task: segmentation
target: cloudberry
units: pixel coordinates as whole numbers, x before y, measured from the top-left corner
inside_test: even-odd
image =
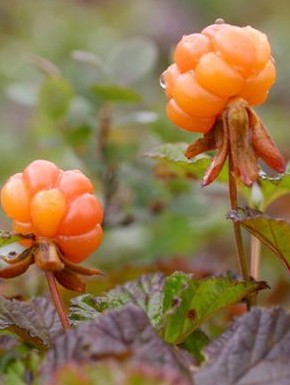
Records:
[[[102,239],[102,226],[103,211],[99,199],[93,195],[94,190],[92,184],[88,178],[78,170],[63,171],[51,162],[44,160],[36,160],[28,165],[23,172],[11,176],[1,189],[1,203],[5,212],[13,221],[13,230],[18,233],[27,234],[32,233],[36,236],[36,240],[40,238],[48,238],[58,245],[63,254],[64,258],[73,263],[78,263],[86,259],[99,245]],[[23,240],[23,245],[27,246],[33,241]]]
[[[275,82],[276,74],[274,62],[271,53],[271,47],[265,34],[249,26],[239,27],[223,23],[217,23],[207,27],[200,33],[194,33],[183,37],[176,47],[174,54],[174,63],[162,74],[162,81],[165,87],[167,96],[169,100],[167,108],[168,117],[178,126],[186,130],[194,132],[207,133],[213,126],[217,117],[221,114],[231,100],[237,98],[242,98],[250,105],[257,105],[262,103],[266,100],[269,90]]]

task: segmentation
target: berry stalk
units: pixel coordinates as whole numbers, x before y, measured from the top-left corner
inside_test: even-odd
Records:
[[[236,246],[238,254],[240,269],[243,278],[246,282],[250,278],[249,274],[247,261],[244,248],[242,239],[241,230],[239,223],[233,222],[233,226]],[[233,210],[237,210],[238,206],[237,189],[236,181],[234,175],[234,169],[231,154],[229,154],[229,192],[231,208]]]
[[[64,330],[67,331],[71,329],[64,307],[64,305],[59,292],[54,274],[54,273],[50,271],[45,272],[50,292],[52,299],[61,322]]]

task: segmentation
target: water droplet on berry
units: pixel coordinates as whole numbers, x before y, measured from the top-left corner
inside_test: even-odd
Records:
[[[166,88],[165,73],[166,72],[163,72],[160,77],[160,84],[161,88],[165,90]]]

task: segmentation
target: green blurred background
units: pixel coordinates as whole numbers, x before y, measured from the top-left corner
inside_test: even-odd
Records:
[[[97,193],[105,204],[106,217],[105,222],[106,234],[103,245],[87,263],[101,266],[109,275],[102,281],[90,281],[89,290],[95,293],[147,271],[161,270],[165,272],[181,269],[198,275],[217,274],[228,270],[237,271],[230,223],[225,218],[228,208],[226,187],[218,184],[201,190],[197,181],[174,177],[142,155],[159,144],[170,142],[192,142],[196,137],[175,128],[164,115],[166,99],[159,85],[159,74],[169,65],[173,47],[182,35],[199,31],[219,18],[236,25],[250,25],[265,32],[271,41],[278,71],[278,79],[266,105],[257,109],[286,158],[290,157],[289,144],[290,92],[289,3],[285,0],[272,1],[262,0],[247,2],[240,0],[177,0],[78,0],[73,1],[57,0],[0,0],[0,184],[11,174],[20,171],[31,161],[38,158],[50,159],[63,168],[80,168],[94,179]],[[289,306],[289,283],[283,268],[274,257],[263,250],[262,278],[270,282],[273,290],[263,297],[267,304],[282,303]],[[42,290],[42,282],[32,268],[30,274],[9,283],[2,282],[2,291],[14,296],[20,293],[35,294]],[[290,217],[288,196],[268,208],[272,214]],[[2,214],[0,220],[1,228],[9,229],[9,222]],[[55,82],[47,76],[47,71],[61,76]]]

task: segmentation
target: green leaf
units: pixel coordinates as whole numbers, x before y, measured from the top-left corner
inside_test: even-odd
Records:
[[[137,92],[132,89],[125,87],[112,84],[95,84],[90,88],[96,98],[104,101],[108,101],[118,103],[136,103],[141,101],[141,96]]]
[[[223,335],[206,348],[205,353],[207,361],[195,375],[194,380],[195,385],[214,385],[218,384],[227,385],[279,385],[288,385],[290,377],[289,354],[290,356],[290,315],[280,308],[269,309],[255,308],[252,311],[239,318]]]
[[[42,84],[39,90],[38,98],[40,109],[47,115],[52,118],[57,119],[61,118],[67,111],[69,107],[70,103],[73,98],[75,93],[73,88],[71,84],[66,80],[60,77],[48,77]]]
[[[16,236],[14,233],[6,231],[0,231],[0,247],[3,247],[13,243],[18,242],[21,238],[21,236]]]
[[[274,201],[280,197],[286,194],[290,193],[290,174],[286,173],[284,176],[273,178],[265,176],[262,174],[259,180],[259,184],[263,197],[263,210],[267,207]]]
[[[173,144],[169,143],[157,147],[151,150],[144,155],[160,162],[167,167],[167,172],[172,176],[186,178],[190,178],[201,179],[204,175],[208,167],[210,166],[212,159],[209,155],[200,155],[195,157],[191,159],[186,158],[184,154],[188,146],[188,143],[175,143]],[[227,174],[225,170],[223,170],[217,180],[220,182],[227,182]]]
[[[57,314],[54,307],[52,305],[46,298],[38,297],[26,302],[14,299],[10,300],[0,296],[0,329],[12,331],[21,337],[22,340],[41,348],[50,344],[54,338],[62,332],[62,328]]]
[[[165,277],[161,274],[147,274],[149,275],[144,275],[138,279],[125,284],[107,292],[103,297],[95,297],[89,294],[77,297],[72,300],[70,319],[75,323],[86,320],[95,320],[104,310],[109,309],[118,308],[126,304],[131,303],[137,305],[145,311],[151,322],[154,326],[159,324],[162,311],[163,285]]]
[[[204,356],[202,350],[209,344],[210,340],[208,336],[202,331],[202,330],[198,329],[192,333],[188,336],[181,346],[193,354],[194,357],[200,365],[204,360]]]
[[[158,57],[158,50],[154,41],[144,37],[134,37],[121,42],[120,44],[111,50],[107,59],[108,66],[118,81],[128,84],[138,80],[146,75],[155,65]]]
[[[174,344],[183,342],[191,333],[210,317],[223,308],[237,302],[259,290],[267,288],[266,283],[250,281],[249,282],[239,281],[235,281],[228,277],[220,277],[201,279],[194,279],[189,275],[177,271],[165,280],[163,309],[165,321],[165,326],[163,329],[163,336],[166,341]]]
[[[275,254],[283,263],[290,272],[290,250],[289,246],[290,230],[290,222],[283,219],[274,218],[264,214],[259,211],[247,208],[246,210],[231,211],[228,216],[228,218],[239,224],[247,230],[257,238]]]
[[[87,320],[93,320],[99,318],[100,314],[108,309],[120,308],[127,304],[133,303],[145,311],[152,324],[169,343],[181,343],[206,320],[218,311],[227,306],[238,302],[245,297],[268,286],[263,282],[245,282],[235,281],[227,277],[221,277],[202,279],[194,279],[188,274],[177,272],[166,278],[160,274],[152,274],[144,275],[137,280],[130,282],[111,290],[102,297],[94,297],[90,295],[81,296],[72,300],[71,313],[70,317],[73,323],[78,323]]]

